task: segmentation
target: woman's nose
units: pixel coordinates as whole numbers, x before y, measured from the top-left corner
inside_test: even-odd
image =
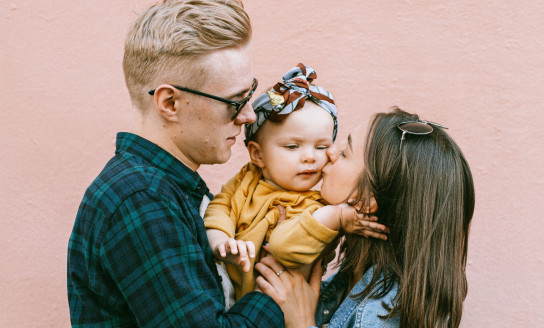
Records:
[[[333,163],[338,159],[340,153],[337,148],[337,147],[334,145],[327,149],[326,153],[330,161]]]

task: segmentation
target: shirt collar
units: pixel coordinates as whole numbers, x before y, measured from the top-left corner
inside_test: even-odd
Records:
[[[126,132],[118,132],[116,142],[116,154],[126,152],[137,156],[150,163],[154,166],[164,171],[182,188],[186,191],[194,194],[200,198],[209,193],[209,189],[198,173],[192,170],[164,149],[146,139],[134,134]]]

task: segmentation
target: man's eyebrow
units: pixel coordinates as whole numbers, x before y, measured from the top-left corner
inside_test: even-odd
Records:
[[[348,136],[348,144],[351,151],[353,151],[352,144],[352,138],[350,133]]]
[[[241,97],[245,94],[249,92],[251,90],[252,86],[249,87],[244,89],[238,92],[227,97],[225,98],[227,99],[231,99],[237,97]]]

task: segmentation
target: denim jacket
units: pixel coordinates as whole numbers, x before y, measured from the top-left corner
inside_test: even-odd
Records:
[[[396,328],[399,326],[399,317],[384,319],[379,318],[378,315],[387,315],[387,312],[382,305],[383,301],[391,308],[397,292],[397,284],[395,283],[389,293],[382,298],[378,299],[371,299],[367,297],[361,300],[356,299],[349,297],[352,295],[360,293],[370,281],[374,270],[370,268],[357,283],[350,292],[351,295],[343,299],[345,292],[349,285],[349,280],[347,274],[343,272],[339,272],[328,280],[322,283],[322,290],[316,314],[316,323],[317,327],[337,328],[358,327],[368,327],[375,328],[379,327]]]

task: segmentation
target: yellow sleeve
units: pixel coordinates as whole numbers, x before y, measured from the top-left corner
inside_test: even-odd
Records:
[[[273,256],[285,266],[289,268],[293,268],[312,263],[318,258],[328,243],[332,242],[338,234],[338,231],[331,230],[313,218],[311,214],[316,208],[307,208],[298,216],[285,221],[276,226],[270,235],[269,244],[270,250]]]
[[[204,224],[206,229],[216,229],[225,232],[230,238],[234,238],[236,224],[234,220],[236,219],[234,215],[231,215],[232,205],[232,199],[236,190],[240,187],[241,180],[243,176],[243,172],[241,171],[222,186],[221,192],[214,196],[213,200],[211,201],[206,210],[204,216]]]

